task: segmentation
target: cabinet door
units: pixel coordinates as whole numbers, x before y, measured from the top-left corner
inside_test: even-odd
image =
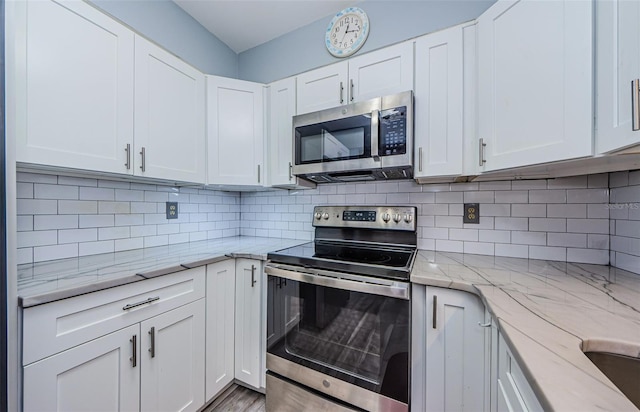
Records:
[[[524,375],[508,347],[501,333],[499,332],[496,344],[497,348],[497,371],[498,375],[497,386],[497,412],[534,411],[543,411],[543,409],[526,379]]]
[[[159,47],[136,35],[135,45],[135,151],[133,155],[136,175],[179,181],[205,183],[205,92],[204,75],[196,69]]]
[[[208,184],[248,185],[259,186],[264,185],[263,149],[264,129],[263,97],[264,91],[264,85],[245,81],[214,76],[207,76],[207,124],[208,158]]]
[[[248,259],[236,259],[236,269],[235,342],[235,378],[255,388],[260,388],[262,371],[261,362],[261,350],[266,346],[261,342],[266,339],[262,331],[262,294],[263,282],[261,262]]]
[[[135,411],[139,410],[140,380],[140,325],[136,324],[91,341],[24,367],[23,393],[24,411]],[[135,335],[136,345],[131,341]],[[136,364],[131,360],[136,357]]]
[[[202,299],[152,318],[141,323],[141,398],[140,407],[142,411],[196,411],[205,404],[205,300]]]
[[[592,46],[593,3],[586,1],[566,1],[507,0],[497,2],[478,18],[478,33],[479,137],[484,143],[484,171],[536,164],[588,156],[593,153],[593,73]]]
[[[83,1],[18,1],[9,9],[15,12],[7,16],[16,20],[16,55],[8,63],[7,80],[14,85],[15,95],[8,95],[8,104],[15,104],[16,136],[16,160],[22,162],[117,173],[131,173],[126,166],[126,146],[133,144],[134,33]]]
[[[210,400],[219,394],[234,378],[234,367],[235,281],[235,260],[231,259],[207,266],[206,341],[206,400]]]
[[[412,290],[413,312],[414,316],[412,338],[413,356],[412,381],[412,408],[427,411],[476,411],[483,408],[485,403],[485,360],[485,334],[490,331],[480,326],[484,316],[484,308],[478,297],[466,292],[434,287],[414,286]]]
[[[369,53],[349,60],[349,102],[355,102],[406,91],[413,90],[413,76],[414,72],[413,61],[413,42],[410,41]]]
[[[295,78],[289,78],[269,84],[269,107],[270,111],[269,120],[268,156],[269,164],[269,180],[271,185],[288,185],[294,183],[295,178],[291,172],[293,157],[293,128],[292,119],[296,112],[296,95]]]
[[[415,113],[415,177],[462,175],[463,160],[463,28],[458,26],[428,35],[416,40]]]
[[[636,1],[617,0],[613,1],[596,1],[596,85],[597,89],[596,106],[596,148],[598,153],[610,152],[628,146],[640,143],[640,129],[634,131],[632,117],[640,111],[640,107],[634,107],[629,96],[632,89],[632,80],[640,79],[640,19],[640,2]]]
[[[297,76],[297,114],[307,113],[334,107],[348,103],[348,66],[347,62],[340,62],[325,67],[307,72]]]

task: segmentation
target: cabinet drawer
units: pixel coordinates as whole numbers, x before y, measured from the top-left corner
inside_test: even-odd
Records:
[[[205,273],[206,267],[200,267],[127,285],[117,287],[25,309],[23,313],[23,365],[27,365],[35,361],[133,324],[204,297],[205,293]]]
[[[509,411],[542,411],[543,409],[536,397],[526,378],[512,354],[505,341],[500,333],[498,344],[498,391],[499,401],[498,412]]]

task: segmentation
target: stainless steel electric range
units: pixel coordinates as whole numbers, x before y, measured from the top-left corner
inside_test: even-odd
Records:
[[[315,230],[315,241],[298,246],[269,253],[266,271],[268,275],[267,366],[266,406],[268,411],[366,410],[371,411],[407,411],[409,402],[410,350],[410,289],[409,278],[416,252],[416,207],[363,206],[316,206],[312,217]]]

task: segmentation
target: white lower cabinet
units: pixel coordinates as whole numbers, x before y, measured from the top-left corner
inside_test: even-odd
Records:
[[[492,370],[493,377],[491,382],[495,384],[495,388],[492,392],[494,398],[492,402],[492,412],[538,411],[543,411],[542,407],[535,395],[502,335],[496,329],[494,332],[493,351],[492,352],[495,358]]]
[[[488,394],[485,388],[485,381],[489,376],[485,361],[489,354],[485,343],[490,330],[481,326],[484,321],[484,308],[479,298],[471,293],[443,288],[412,285],[412,376],[411,409],[421,411],[477,411],[484,410]]]
[[[23,356],[24,364],[23,387],[24,411],[159,411],[194,411],[204,405],[205,325],[204,276],[205,267],[201,267],[59,301],[24,309],[23,314]]]
[[[24,367],[24,392],[23,407],[25,411],[135,411],[139,410],[140,392],[140,367],[133,367],[133,357],[139,357],[139,346],[134,346],[132,340],[133,336],[139,336],[140,326],[136,324],[91,341]]]
[[[234,380],[234,331],[235,321],[234,317],[235,307],[235,275],[236,271],[234,258],[217,263],[208,265],[207,270],[206,347],[206,400],[213,399],[229,384]]]
[[[141,387],[140,410],[145,411],[196,411],[205,403],[205,300],[201,299],[197,301],[155,317],[141,323],[141,343],[140,347]]]
[[[266,331],[266,277],[263,273],[261,261],[249,259],[239,258],[236,262],[235,343],[235,378],[252,387],[257,388],[264,387],[266,364],[266,345],[265,341]]]

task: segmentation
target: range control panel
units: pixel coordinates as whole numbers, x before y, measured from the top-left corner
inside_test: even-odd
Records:
[[[318,227],[346,227],[380,229],[398,230],[415,231],[417,226],[416,219],[418,210],[414,207],[400,206],[315,206],[313,216],[313,226]]]

